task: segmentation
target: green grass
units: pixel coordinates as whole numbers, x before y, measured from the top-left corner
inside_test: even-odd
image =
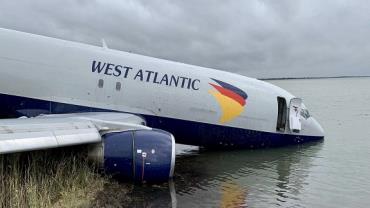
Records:
[[[118,190],[122,192],[119,200],[122,202],[125,192],[120,185],[106,176],[102,176],[94,165],[88,162],[87,157],[87,147],[74,147],[63,149],[53,149],[45,151],[39,151],[27,153],[21,153],[5,155],[0,155],[0,207],[98,207],[105,206],[106,200],[101,197],[109,185],[109,187],[119,186]],[[116,203],[112,201],[108,203]]]

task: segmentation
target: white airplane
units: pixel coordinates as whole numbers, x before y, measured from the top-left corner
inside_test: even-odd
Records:
[[[164,181],[173,176],[175,160],[175,137],[177,143],[201,146],[212,148],[255,148],[285,145],[324,139],[323,129],[315,119],[311,117],[302,101],[283,89],[259,80],[231,73],[109,49],[105,43],[99,47],[5,29],[0,29],[0,116],[6,119],[0,119],[0,153],[3,154],[83,144],[91,144],[90,157],[99,162],[108,173],[116,174],[137,181]]]

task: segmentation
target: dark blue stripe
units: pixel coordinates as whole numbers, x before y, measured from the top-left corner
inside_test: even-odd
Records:
[[[210,78],[216,82],[224,88],[225,88],[229,90],[230,90],[239,95],[245,99],[249,98],[248,97],[248,95],[242,90],[232,85],[221,81],[216,79]]]
[[[207,147],[212,148],[249,148],[272,147],[293,144],[297,144],[310,141],[323,139],[323,137],[307,136],[301,136],[266,132],[244,129],[204,123],[184,120],[147,115],[141,115],[146,119],[148,126],[168,131],[174,134],[177,143],[187,144]],[[90,112],[109,112],[110,110],[68,104],[14,96],[0,94],[0,116],[5,117],[34,116],[38,115],[42,113],[47,114]]]

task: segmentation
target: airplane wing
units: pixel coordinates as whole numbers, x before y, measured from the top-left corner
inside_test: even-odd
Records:
[[[145,126],[145,120],[138,116],[132,114],[118,113],[78,113],[76,114],[66,114],[44,115],[32,118],[4,119],[0,119],[0,154],[13,153],[18,152],[44,149],[100,142],[102,137],[105,133],[123,131],[143,129],[152,129]]]

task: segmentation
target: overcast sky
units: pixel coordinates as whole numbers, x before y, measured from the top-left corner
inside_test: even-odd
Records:
[[[366,0],[221,0],[184,0],[180,1],[170,0],[8,0],[0,0],[0,27],[12,29],[97,45],[100,45],[100,41],[103,37],[110,48],[127,51],[171,60],[229,71],[257,78],[276,77],[358,75],[370,75],[370,1]]]

